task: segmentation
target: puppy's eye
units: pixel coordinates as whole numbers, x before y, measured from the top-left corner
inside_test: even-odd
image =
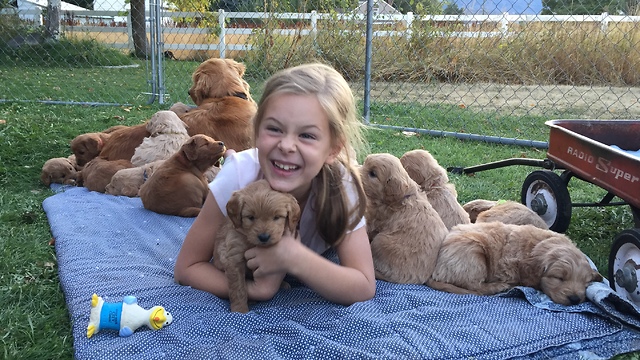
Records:
[[[275,216],[274,216],[273,220],[276,221],[280,219],[282,217],[277,215]]]
[[[368,177],[376,178],[377,176],[375,170],[370,170],[368,174],[370,176]]]
[[[256,218],[252,215],[249,215],[245,216],[246,219],[250,221],[254,221],[255,219]]]

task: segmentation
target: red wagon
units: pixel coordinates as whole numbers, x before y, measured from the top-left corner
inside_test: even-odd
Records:
[[[527,176],[523,184],[521,194],[521,202],[541,216],[553,231],[563,232],[568,228],[571,217],[571,208],[577,206],[593,206],[626,205],[630,206],[634,219],[634,228],[622,230],[616,237],[610,252],[608,268],[608,276],[612,288],[636,304],[640,305],[640,156],[631,152],[640,149],[640,120],[554,120],[545,122],[550,128],[547,156],[545,160],[523,159],[509,159],[487,164],[462,169],[450,168],[452,172],[469,173],[510,165],[536,165],[546,169],[534,171]],[[601,201],[587,204],[572,203],[567,186],[572,177],[595,184],[608,192]],[[615,197],[622,198],[622,202],[611,202]],[[560,176],[553,170],[562,170]]]

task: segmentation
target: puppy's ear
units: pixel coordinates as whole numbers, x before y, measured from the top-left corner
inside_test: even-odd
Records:
[[[301,214],[301,210],[298,204],[296,199],[291,195],[291,201],[287,205],[287,214],[286,225],[292,234],[294,234],[297,228],[297,225],[300,219]]]
[[[43,170],[41,173],[40,179],[42,183],[46,186],[50,186],[51,182],[51,176],[47,171],[43,169]]]
[[[183,152],[186,158],[190,161],[197,159],[197,139],[194,137],[192,137],[183,144],[182,149]]]
[[[232,60],[231,59],[232,65],[236,70],[237,71],[239,76],[242,77],[244,76],[246,69],[245,65],[243,63],[239,63]]]
[[[193,74],[193,88],[192,86],[193,91],[190,95],[194,98],[194,102],[196,105],[200,105],[204,99],[209,97],[210,90],[207,81],[207,76],[199,71]]]
[[[603,280],[603,276],[599,273],[597,271],[593,270],[593,272],[592,276],[593,276],[591,281],[594,282],[602,282]]]
[[[240,228],[242,223],[242,209],[244,205],[243,195],[237,191],[233,193],[226,206],[227,214],[228,217],[232,222],[235,228]]]

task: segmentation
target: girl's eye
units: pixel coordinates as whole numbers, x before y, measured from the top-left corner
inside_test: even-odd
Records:
[[[307,139],[314,140],[317,138],[313,135],[308,133],[304,133],[299,136],[303,138],[303,139]]]
[[[267,131],[274,132],[280,132],[280,129],[274,126],[267,126],[266,129]]]

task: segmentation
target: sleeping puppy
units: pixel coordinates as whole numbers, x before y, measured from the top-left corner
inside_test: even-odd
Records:
[[[370,154],[365,160],[360,169],[365,193],[367,197],[366,222],[374,263],[376,278],[395,283],[403,283],[424,284],[430,277],[436,263],[438,251],[447,233],[447,228],[429,202],[426,195],[408,175],[398,158],[390,154]]]
[[[450,183],[445,169],[439,165],[437,161],[428,151],[417,149],[406,152],[400,159],[403,166],[409,175],[421,188],[425,192],[430,203],[439,215],[446,226],[450,230],[454,225],[470,223],[469,215],[457,201],[457,193],[454,185]]]
[[[184,112],[178,116],[186,123],[189,135],[204,134],[224,142],[227,148],[239,151],[247,149],[251,146],[252,127],[250,122],[258,109],[250,94],[249,84],[242,78],[245,71],[244,64],[228,59],[211,58],[201,63],[192,75],[192,86],[189,91],[189,95],[197,107],[192,109],[187,109],[178,103],[172,106],[178,113]]]
[[[188,217],[194,217],[198,215],[208,193],[208,184],[204,173],[220,159],[226,150],[224,143],[213,139],[208,136],[200,134],[191,137],[187,142],[183,144],[179,151],[161,164],[140,188],[139,195],[145,208],[158,213]]]
[[[165,160],[158,160],[141,166],[123,169],[115,173],[106,187],[105,192],[106,194],[133,197],[137,197],[141,186]]]
[[[75,185],[76,183],[77,171],[75,167],[75,162],[73,154],[72,156],[66,158],[60,157],[47,160],[42,167],[40,178],[41,182],[46,186],[50,186],[51,183],[55,183],[67,185]]]
[[[78,176],[78,183],[90,190],[104,193],[113,176],[120,170],[134,167],[129,160],[116,160],[110,161],[100,157],[96,157],[85,165],[83,169]]]
[[[446,237],[439,252],[436,268],[427,285],[435,289],[460,294],[469,294],[490,295],[505,291],[515,286],[527,286],[540,290],[550,297],[554,302],[565,305],[574,305],[584,301],[587,286],[592,282],[602,281],[602,276],[590,266],[586,256],[565,235],[528,225],[512,225],[499,222],[479,223],[465,224],[455,226]]]
[[[488,222],[499,221],[506,224],[523,225],[533,225],[539,228],[547,230],[549,228],[545,221],[536,213],[523,204],[513,201],[498,201],[495,205],[488,209],[479,213],[476,217],[476,222]]]
[[[131,160],[134,166],[139,166],[159,160],[165,160],[179,150],[180,148],[190,137],[187,132],[184,122],[172,111],[157,111],[146,124],[146,129],[151,135],[143,139],[143,141],[135,150]]]
[[[471,223],[475,223],[477,218],[479,214],[491,208],[496,205],[498,201],[487,200],[481,199],[477,199],[468,202],[462,205],[463,209],[468,213]]]
[[[280,241],[286,230],[294,234],[300,217],[300,210],[297,200],[292,195],[272,190],[270,186],[266,180],[259,180],[233,193],[227,204],[227,219],[217,236],[213,256],[215,266],[224,271],[228,279],[230,307],[231,311],[245,313],[249,311],[246,284],[247,269],[244,254],[249,248],[257,246],[270,246]]]

